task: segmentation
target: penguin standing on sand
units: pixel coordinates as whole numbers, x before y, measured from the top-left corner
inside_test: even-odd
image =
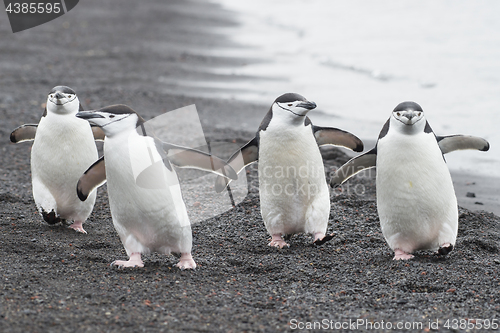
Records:
[[[112,105],[99,110],[79,112],[77,116],[101,127],[105,134],[104,147],[104,155],[89,168],[78,182],[77,191],[81,200],[85,200],[94,189],[106,181],[113,223],[129,257],[129,261],[115,261],[111,264],[121,267],[144,267],[140,254],[154,252],[169,254],[173,252],[182,254],[177,267],[184,269],[193,269],[197,266],[191,255],[192,241],[191,227],[175,169],[171,165],[195,168],[229,176],[233,179],[237,179],[236,173],[223,161],[209,154],[163,142],[146,133],[144,120],[133,110],[125,105]]]
[[[45,111],[38,125],[33,124],[23,125],[14,130],[10,136],[10,140],[15,143],[34,140],[31,153],[31,165],[33,196],[39,213],[47,223],[53,224],[67,220],[75,221],[70,227],[79,232],[86,233],[82,225],[92,212],[96,197],[94,192],[87,202],[80,202],[75,192],[75,187],[80,176],[95,160],[99,156],[94,140],[104,138],[103,133],[97,128],[93,131],[89,123],[75,116],[81,107],[79,100],[74,90],[65,86],[56,86],[50,92],[47,99]]]
[[[413,258],[412,252],[418,250],[437,250],[440,255],[447,255],[453,248],[456,240],[458,228],[458,208],[452,180],[443,155],[454,150],[466,149],[489,150],[489,144],[486,140],[476,137],[459,135],[445,136],[436,136],[425,118],[422,108],[415,102],[403,102],[397,106],[381,131],[376,145],[372,150],[350,160],[339,169],[331,180],[331,186],[338,186],[359,171],[376,166],[377,207],[383,235],[391,249],[395,251],[394,260]]]
[[[259,189],[261,212],[266,228],[272,238],[268,245],[280,248],[289,246],[281,236],[304,232],[313,234],[315,244],[320,245],[331,239],[333,235],[326,235],[330,209],[330,197],[325,175],[322,157],[318,146],[330,144],[342,146],[359,152],[363,150],[363,143],[355,136],[340,129],[314,126],[306,115],[311,110],[315,108],[316,104],[295,93],[287,93],[276,99],[262,122],[255,137],[231,156],[228,162],[238,173],[249,163],[259,161]],[[217,177],[216,190],[220,192],[225,188],[228,182],[225,178]]]

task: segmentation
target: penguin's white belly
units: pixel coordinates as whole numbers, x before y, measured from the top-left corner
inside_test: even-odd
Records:
[[[456,198],[450,174],[433,134],[422,133],[414,136],[406,135],[400,135],[396,138],[387,137],[379,141],[377,148],[377,174],[376,178],[378,211],[383,234],[391,249],[400,249],[408,253],[421,249],[436,249],[444,243],[455,243],[458,226],[458,211]]]
[[[159,162],[158,167],[148,173],[148,177],[157,188],[148,188],[144,182],[137,181],[137,177],[143,169],[151,164],[150,156],[145,144],[149,144],[154,149],[153,141],[147,143],[146,138],[134,135],[125,145],[123,141],[128,140],[126,135],[123,139],[116,138],[112,141],[106,138],[104,155],[106,168],[107,184],[111,211],[114,225],[128,254],[136,252],[147,253],[155,251],[167,254],[171,252],[191,252],[192,236],[189,220],[175,171],[165,168],[158,153],[154,152],[154,161]]]
[[[291,234],[303,232],[309,233],[326,232],[330,208],[329,191],[326,182],[323,161],[317,144],[313,136],[310,126],[295,128],[291,131],[264,131],[260,132],[259,155],[259,184],[261,211],[267,230],[271,234]]]
[[[61,218],[84,221],[92,211],[96,196],[95,190],[85,202],[80,201],[76,193],[76,186],[79,179],[83,174],[98,158],[98,154],[91,129],[87,121],[68,115],[63,116],[49,114],[39,122],[31,154],[31,163],[33,190],[33,196],[39,210],[43,209],[48,212],[54,210]]]

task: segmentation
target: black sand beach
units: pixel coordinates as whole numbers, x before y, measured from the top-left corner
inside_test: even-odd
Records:
[[[105,185],[100,188],[94,211],[84,226],[88,234],[79,234],[61,225],[49,226],[37,214],[32,195],[29,160],[30,144],[9,144],[9,133],[22,123],[38,123],[46,96],[53,86],[64,84],[76,89],[85,110],[120,103],[129,105],[147,120],[165,111],[192,104],[197,106],[207,139],[242,144],[249,140],[269,105],[254,105],[231,100],[197,98],[195,90],[185,94],[170,93],[172,83],[164,84],[159,78],[213,81],[242,79],[206,73],[207,68],[230,64],[243,66],[246,60],[200,56],[196,50],[230,45],[224,37],[212,32],[212,28],[236,24],[229,13],[215,5],[201,1],[146,1],[116,0],[103,2],[82,0],[71,12],[53,22],[13,35],[5,16],[0,22],[2,45],[0,67],[0,253],[0,332],[281,332],[306,328],[369,331],[439,331],[493,331],[494,323],[500,326],[500,218],[492,213],[459,209],[459,233],[454,251],[446,257],[439,257],[430,252],[418,252],[411,261],[394,261],[381,233],[376,208],[374,178],[357,176],[342,192],[332,190],[329,232],[335,233],[335,238],[321,247],[312,246],[310,236],[296,235],[290,239],[291,248],[280,250],[268,247],[268,236],[260,215],[256,165],[248,168],[249,194],[236,208],[193,226],[193,256],[198,265],[196,271],[181,271],[174,266],[178,258],[153,254],[144,256],[145,268],[117,270],[108,265],[113,261],[127,256],[113,227]],[[346,154],[335,148],[324,148],[325,170],[330,172],[349,159]],[[481,196],[481,186],[473,191]]]

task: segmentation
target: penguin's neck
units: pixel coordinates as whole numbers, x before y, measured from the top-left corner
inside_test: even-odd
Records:
[[[106,138],[112,139],[113,141],[128,140],[127,138],[131,136],[137,136],[139,135],[135,129],[117,131],[113,131],[113,129],[107,129],[104,127],[105,128],[105,132]]]
[[[56,113],[49,111],[41,118],[41,123],[43,120],[45,126],[50,127],[52,131],[62,132],[61,133],[65,132],[69,133],[74,130],[80,128],[85,129],[87,132],[90,128],[90,124],[85,120],[79,118],[74,115],[76,114],[64,113]]]
[[[72,110],[69,109],[64,106],[50,106],[52,107],[47,107],[47,115],[60,116],[75,117],[75,116],[78,111],[78,109]]]
[[[78,111],[80,105],[79,101],[76,97],[74,100],[67,102],[63,104],[56,104],[48,99],[46,103],[46,109],[48,114],[52,113],[53,114],[62,115],[75,116]]]
[[[401,134],[406,135],[417,135],[423,133],[426,121],[423,119],[412,125],[405,125],[393,118],[391,118],[390,125],[391,128],[394,128],[395,131]]]
[[[298,127],[304,127],[306,116],[298,116],[290,112],[282,111],[273,112],[273,116],[271,121],[269,125],[270,128],[286,131],[287,130],[293,130]]]

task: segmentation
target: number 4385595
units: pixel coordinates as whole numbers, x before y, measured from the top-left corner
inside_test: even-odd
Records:
[[[33,14],[37,14],[35,13],[41,14],[45,13],[48,14],[52,13],[57,14],[61,12],[61,4],[56,2],[57,3],[38,3],[33,2],[29,3],[9,3],[6,8],[6,12],[10,14],[12,13],[17,14],[21,14],[19,13],[26,14],[28,13]]]
[[[448,329],[459,330],[457,329],[464,330],[468,329],[473,330],[471,329],[497,330],[499,327],[499,320],[496,318],[494,319],[448,319],[443,326]]]

